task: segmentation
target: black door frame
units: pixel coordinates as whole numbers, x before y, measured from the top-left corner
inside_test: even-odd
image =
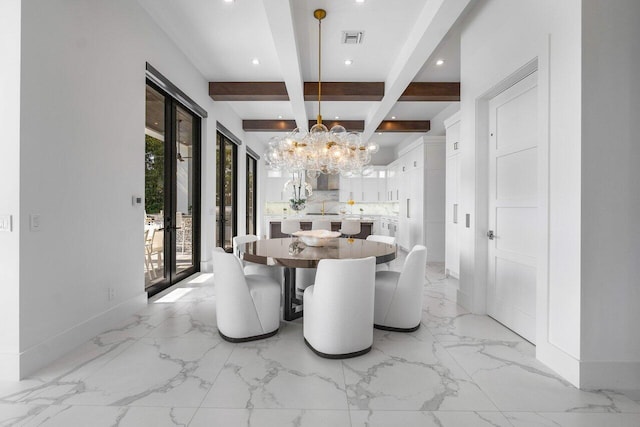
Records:
[[[258,160],[247,152],[246,157],[246,180],[247,184],[246,193],[246,226],[245,226],[247,234],[256,234],[257,228],[257,178]],[[252,207],[251,211],[253,216],[252,219],[253,233],[250,233],[249,226],[250,223],[249,218],[249,182],[250,166],[253,165],[253,175],[252,190],[253,198],[251,202]]]
[[[238,148],[237,144],[218,130],[216,143],[220,154],[218,159],[216,179],[217,183],[216,190],[220,196],[219,216],[220,220],[218,221],[217,228],[216,246],[224,248],[224,234],[226,226],[225,211],[226,206],[224,198],[224,186],[225,168],[226,164],[225,159],[225,147],[228,143],[232,148],[233,152],[232,185],[233,189],[232,206],[233,210],[232,221],[232,237],[237,235],[238,197]],[[226,251],[231,252],[233,248],[227,248]]]
[[[146,83],[165,97],[165,146],[164,167],[165,171],[164,182],[165,189],[164,212],[164,279],[157,282],[146,288],[149,298],[200,270],[200,237],[201,223],[200,218],[201,200],[201,118],[189,108],[172,96],[151,80],[147,78]],[[192,135],[193,147],[192,159],[194,178],[193,184],[192,223],[192,252],[193,266],[178,273],[176,265],[176,255],[177,249],[176,238],[177,230],[175,222],[175,214],[177,203],[177,150],[177,128],[176,123],[178,106],[191,115],[193,119]]]

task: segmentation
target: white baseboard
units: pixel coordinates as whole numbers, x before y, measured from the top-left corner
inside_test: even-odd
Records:
[[[18,353],[4,353],[0,355],[0,381],[19,381],[20,363],[20,358]]]
[[[212,273],[213,271],[213,263],[212,259],[208,259],[210,260],[202,260],[200,263],[200,272],[207,273]]]
[[[620,391],[624,392],[633,390],[640,395],[640,362],[630,362],[614,361],[598,362],[582,361],[580,364],[580,388],[587,390],[596,389],[604,389]]]
[[[457,304],[466,309],[471,311],[471,299],[468,294],[464,293],[459,288],[456,292],[457,296]]]
[[[144,308],[147,303],[147,292],[142,293],[107,310],[44,341],[22,352],[19,356],[19,370],[14,365],[13,372],[0,371],[0,380],[16,381],[29,375],[46,366],[95,336],[105,331],[122,324],[123,320]],[[10,360],[6,361],[11,364]]]
[[[553,345],[547,342],[543,339],[537,338],[536,349],[536,358],[553,370],[576,387],[580,387],[580,361]]]

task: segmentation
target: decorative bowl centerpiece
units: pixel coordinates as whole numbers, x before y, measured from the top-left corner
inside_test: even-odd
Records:
[[[298,237],[308,246],[317,247],[322,246],[326,246],[330,244],[336,240],[341,234],[340,232],[334,232],[326,230],[300,230],[292,234],[297,237]]]

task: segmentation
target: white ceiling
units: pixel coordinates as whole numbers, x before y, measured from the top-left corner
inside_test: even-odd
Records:
[[[337,116],[344,120],[366,120],[365,135],[385,146],[392,146],[420,134],[374,134],[375,129],[381,120],[396,116],[400,120],[431,120],[451,103],[445,102],[397,102],[397,97],[410,81],[429,82],[460,81],[459,36],[455,23],[466,7],[470,0],[365,0],[364,4],[351,0],[236,0],[230,3],[220,0],[137,0],[209,81],[285,81],[291,101],[263,102],[228,102],[232,109],[243,119],[295,119],[299,126],[316,117],[317,102],[304,102],[301,92],[295,90],[305,81],[316,81],[318,76],[318,21],[312,16],[315,9],[324,8],[328,15],[322,22],[322,81],[385,81],[385,99],[375,102],[322,102],[322,112],[324,120],[333,120]],[[341,43],[342,31],[364,31],[363,44],[347,45]],[[446,61],[441,67],[434,64],[437,58]],[[346,58],[354,61],[349,67],[343,63]],[[253,58],[259,58],[260,65],[251,64]]]

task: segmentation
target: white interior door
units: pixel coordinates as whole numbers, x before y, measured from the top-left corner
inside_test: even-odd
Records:
[[[494,237],[488,235],[489,255],[487,309],[488,314],[529,341],[535,343],[536,276],[537,222],[537,158],[537,73],[534,73],[490,100],[489,193],[489,234],[493,231]]]

